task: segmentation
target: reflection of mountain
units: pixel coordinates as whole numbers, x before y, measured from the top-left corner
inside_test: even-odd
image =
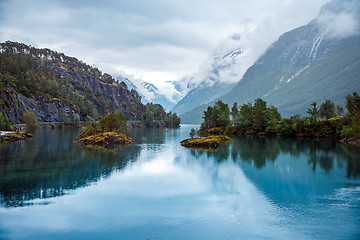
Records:
[[[71,143],[78,133],[72,129],[70,130],[45,130],[39,132],[40,136],[20,144],[0,145],[0,203],[6,206],[23,206],[27,201],[38,198],[49,198],[65,194],[67,190],[79,188],[97,181],[101,178],[107,177],[115,170],[123,169],[129,161],[133,161],[138,155],[140,150],[139,146],[134,144],[118,151],[110,152],[106,152],[99,150],[90,149],[84,150],[78,145]]]

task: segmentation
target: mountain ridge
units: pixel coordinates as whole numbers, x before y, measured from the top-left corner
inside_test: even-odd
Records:
[[[90,66],[75,58],[66,56],[65,54],[56,52],[49,49],[40,49],[32,47],[22,43],[8,41],[0,44],[0,59],[1,63],[0,70],[0,109],[7,117],[12,119],[16,123],[21,123],[24,113],[29,110],[34,111],[40,122],[55,122],[62,121],[62,118],[69,120],[77,114],[82,121],[88,116],[97,119],[101,115],[109,113],[115,110],[121,110],[128,120],[140,120],[145,109],[137,92],[133,90],[129,90],[124,83],[117,83],[109,74],[103,73],[98,69]]]
[[[347,22],[354,22],[359,23],[359,3],[351,0],[343,1],[336,0],[322,7],[317,18],[306,25],[299,27],[281,35],[277,41],[273,43],[259,59],[249,68],[235,88],[218,99],[230,104],[237,101],[239,105],[250,102],[257,98],[262,98],[269,103],[277,107],[284,116],[288,116],[296,114],[306,114],[306,110],[312,101],[321,102],[327,98],[344,107],[345,102],[345,96],[355,91],[360,91],[360,39],[357,28],[349,29],[345,32],[338,28],[343,26],[338,21],[349,18]],[[207,105],[203,105],[191,111],[181,115],[183,122],[200,122],[203,111],[210,105],[214,104],[214,101]]]

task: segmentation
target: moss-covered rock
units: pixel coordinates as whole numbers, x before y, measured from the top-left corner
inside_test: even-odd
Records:
[[[127,145],[133,143],[133,139],[122,134],[114,132],[101,132],[97,130],[90,130],[84,132],[77,137],[74,142],[90,146],[92,145],[96,146],[100,146],[108,148],[119,145]]]
[[[5,134],[0,136],[0,143],[11,143],[28,139],[32,137],[32,135],[28,133],[24,132],[20,132],[18,133],[11,133]]]
[[[194,138],[186,139],[180,142],[181,145],[188,148],[198,148],[211,149],[216,148],[220,146],[220,144],[228,142],[231,140],[229,137],[222,135],[216,136],[212,135],[212,136],[198,138]]]

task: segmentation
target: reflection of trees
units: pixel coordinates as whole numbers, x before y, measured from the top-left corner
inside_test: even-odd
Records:
[[[230,143],[222,145],[218,150],[205,152],[192,149],[191,154],[196,157],[203,154],[214,157],[218,161],[220,162],[230,157],[235,161],[242,161],[254,164],[257,168],[261,168],[265,166],[267,162],[275,162],[280,153],[285,154],[289,154],[297,158],[303,155],[308,156],[308,163],[314,171],[319,167],[326,172],[330,172],[334,168],[334,164],[337,164],[337,166],[342,167],[346,164],[347,178],[356,178],[360,177],[360,149],[350,147],[332,140],[318,139],[281,138],[275,137],[241,136],[233,139]]]
[[[100,178],[109,176],[113,171],[123,169],[129,161],[133,161],[139,153],[139,146],[134,145],[118,150],[110,152],[106,152],[101,150],[91,149],[84,150],[81,146],[71,143],[78,133],[73,130],[53,130],[44,134],[40,132],[40,136],[28,141],[23,142],[22,144],[0,145],[0,195],[2,204],[6,206],[23,206],[25,201],[37,198],[46,198],[58,196],[64,194],[66,190],[75,189],[89,184],[100,179]]]

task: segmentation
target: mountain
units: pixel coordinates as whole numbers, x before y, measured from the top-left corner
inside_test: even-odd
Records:
[[[34,111],[40,122],[58,122],[61,118],[66,119],[71,119],[77,114],[83,121],[87,115],[97,119],[99,115],[103,115],[116,110],[121,110],[125,117],[129,120],[139,120],[144,112],[145,108],[138,93],[136,91],[128,89],[125,83],[118,83],[111,76],[72,57],[46,49],[39,49],[20,43],[8,41],[0,44],[0,111],[10,118],[16,123],[20,123],[25,112],[30,110]]]
[[[178,99],[181,94],[181,93],[176,90],[175,87],[170,96],[168,96],[165,94],[160,90],[153,84],[142,80],[134,79],[129,80],[131,79],[125,77],[119,76],[114,76],[114,79],[118,82],[124,82],[128,87],[130,89],[137,91],[141,97],[144,104],[152,102],[154,103],[161,104],[166,110],[170,110],[175,104],[178,100]],[[170,86],[173,83],[169,83]]]
[[[220,97],[233,89],[248,67],[254,62],[249,54],[249,50],[244,48],[240,34],[234,34],[234,35],[222,42],[210,55],[198,72],[193,76],[183,79],[177,83],[182,90],[184,97],[173,107],[172,111],[182,114],[195,108],[200,105],[206,104]]]
[[[335,104],[345,106],[345,96],[360,91],[360,36],[359,32],[360,20],[360,2],[355,0],[334,0],[323,6],[317,18],[306,25],[295,29],[282,35],[246,72],[241,80],[232,91],[219,98],[229,104],[237,101],[239,105],[252,101],[257,98],[261,98],[278,108],[280,113],[284,116],[289,116],[295,114],[306,114],[307,109],[314,100],[319,103],[327,99],[332,100]],[[206,104],[180,116],[183,122],[201,122],[202,112],[207,108]]]

